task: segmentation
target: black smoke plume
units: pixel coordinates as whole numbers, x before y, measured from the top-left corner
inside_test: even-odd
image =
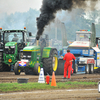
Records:
[[[55,13],[59,10],[66,10],[71,11],[73,7],[74,8],[83,8],[83,9],[87,8],[87,2],[86,1],[88,0],[43,0],[42,2],[42,6],[40,10],[41,12],[40,16],[37,18],[37,30],[38,28],[36,39],[38,40],[42,34],[46,25],[47,25],[52,21],[53,21],[55,17]],[[96,6],[95,5],[98,0],[89,0],[91,5],[92,2],[96,3],[95,4],[90,6],[88,7],[92,9]]]

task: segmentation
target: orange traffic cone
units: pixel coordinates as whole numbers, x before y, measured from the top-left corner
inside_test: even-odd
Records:
[[[53,71],[52,77],[51,86],[56,86],[56,84],[55,73]]]

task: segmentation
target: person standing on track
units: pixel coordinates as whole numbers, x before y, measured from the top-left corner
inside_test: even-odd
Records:
[[[70,54],[70,50],[68,48],[67,52],[63,58],[63,60],[67,60],[66,61],[64,65],[64,75],[63,79],[66,79],[67,69],[68,71],[68,79],[70,79],[72,67],[72,63],[73,59],[75,60],[76,59],[74,55],[71,53]]]

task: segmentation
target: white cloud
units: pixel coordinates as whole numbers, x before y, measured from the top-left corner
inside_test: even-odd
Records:
[[[25,12],[29,10],[30,8],[39,10],[40,9],[42,4],[42,0],[0,0],[0,13],[4,13],[7,12],[7,14],[13,13],[17,11],[18,12]]]

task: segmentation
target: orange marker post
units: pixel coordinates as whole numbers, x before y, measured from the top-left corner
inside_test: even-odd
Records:
[[[52,77],[51,86],[56,86],[56,84],[55,73],[53,71]]]

